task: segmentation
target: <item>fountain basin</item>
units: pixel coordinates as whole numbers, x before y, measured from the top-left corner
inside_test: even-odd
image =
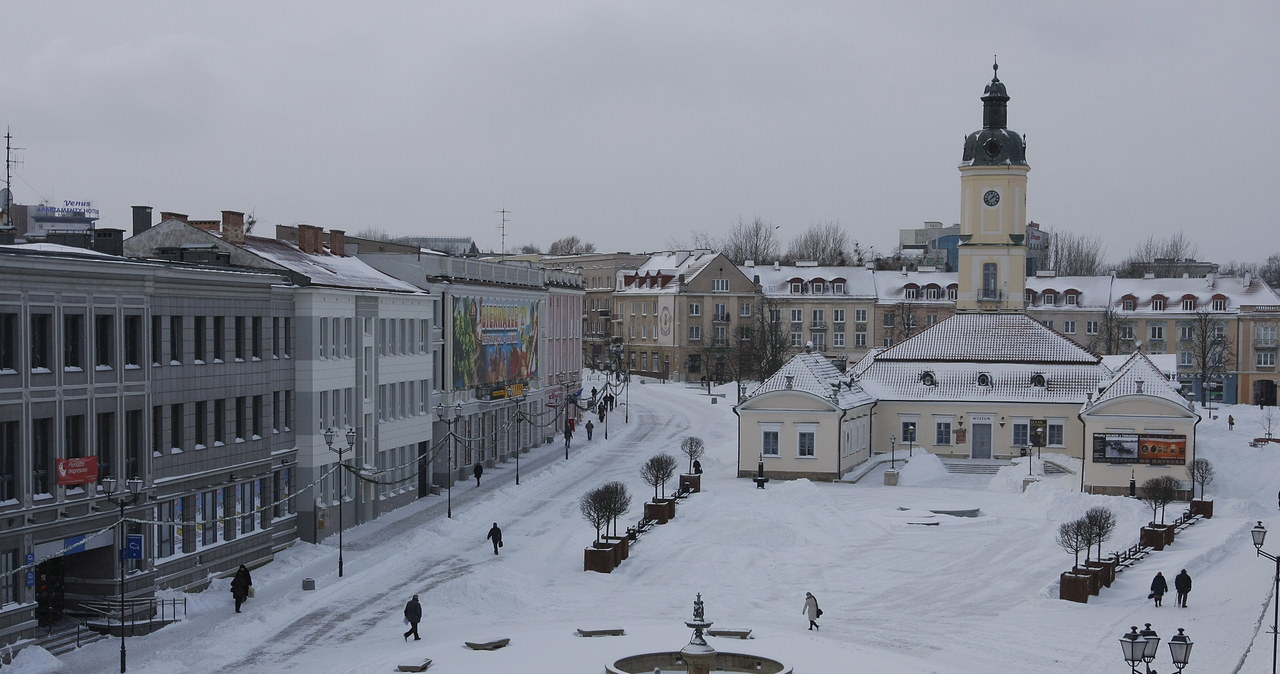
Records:
[[[618,660],[605,668],[605,674],[653,674],[656,668],[663,674],[685,673],[689,671],[686,658],[681,651],[670,651],[633,655]],[[714,654],[714,666],[710,669],[710,673],[731,673],[792,674],[792,668],[774,660],[755,655],[718,652]]]

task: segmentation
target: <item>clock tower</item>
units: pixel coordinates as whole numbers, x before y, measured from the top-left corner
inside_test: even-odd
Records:
[[[1024,308],[1026,265],[1026,190],[1029,168],[1025,158],[1025,143],[1020,135],[1006,127],[1008,95],[1004,84],[998,78],[998,64],[993,64],[993,80],[986,86],[983,98],[983,128],[968,135],[965,140],[962,162],[959,167],[961,175],[961,202],[960,243],[958,247],[958,290],[956,308],[958,312],[1021,312]]]

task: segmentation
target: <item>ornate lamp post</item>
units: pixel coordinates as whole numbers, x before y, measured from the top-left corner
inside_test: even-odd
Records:
[[[1274,581],[1276,591],[1280,593],[1280,557],[1269,554],[1261,549],[1265,539],[1267,531],[1260,520],[1257,525],[1251,530],[1252,541],[1258,556],[1266,558],[1276,563],[1276,568]],[[1273,646],[1272,669],[1273,674],[1277,673],[1277,636],[1280,632],[1280,594],[1275,595],[1276,604],[1273,628]]]
[[[1152,629],[1150,623],[1146,623],[1144,629],[1139,631],[1136,626],[1131,627],[1130,632],[1122,636],[1119,640],[1122,651],[1122,657],[1131,669],[1131,674],[1140,674],[1136,668],[1137,664],[1143,663],[1146,674],[1155,674],[1149,666],[1156,656],[1160,639],[1156,632]],[[1193,643],[1185,634],[1183,628],[1178,628],[1178,634],[1170,639],[1169,645],[1172,662],[1180,673],[1188,663]]]
[[[896,436],[891,434],[891,470],[896,470],[895,462]]]
[[[125,598],[125,543],[124,526],[125,508],[135,503],[140,496],[144,485],[143,480],[135,477],[125,481],[127,492],[121,492],[117,498],[118,481],[112,477],[105,477],[100,482],[108,501],[119,508],[119,519],[117,523],[117,541],[119,572],[120,632],[120,673],[126,672],[126,651],[124,622],[126,613]]]
[[[452,408],[448,408],[439,402],[436,407],[436,413],[439,420],[447,424],[449,430],[447,436],[449,440],[448,467],[449,472],[447,486],[447,517],[452,518],[451,497],[451,491],[454,480],[456,436],[453,429],[454,425],[462,415],[462,409],[460,403],[455,404]]]
[[[340,464],[345,466],[344,453],[354,449],[356,438],[356,430],[350,426],[345,435],[347,447],[335,447],[333,443],[337,433],[333,428],[327,429],[323,435],[328,449],[338,454]],[[340,488],[338,509],[339,513],[339,548],[338,565],[339,577],[343,577],[344,573],[343,546],[344,518],[343,512],[344,508],[345,486],[346,478],[345,474],[340,474]]]
[[[906,438],[909,442],[909,459],[913,453],[913,447],[916,434],[916,423],[908,423],[905,429],[907,437]]]

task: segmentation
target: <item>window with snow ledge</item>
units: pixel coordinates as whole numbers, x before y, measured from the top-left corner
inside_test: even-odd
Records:
[[[206,361],[205,361],[201,359],[195,359],[194,361],[193,359],[193,364],[201,365],[206,364]]]
[[[47,374],[52,373],[50,369],[42,367],[36,367],[31,369],[32,374]]]
[[[107,371],[111,371],[114,369],[109,365],[101,364],[95,366],[94,370],[100,372]]]
[[[184,453],[182,449],[178,447],[171,447],[169,451],[170,451],[170,454],[179,454]]]

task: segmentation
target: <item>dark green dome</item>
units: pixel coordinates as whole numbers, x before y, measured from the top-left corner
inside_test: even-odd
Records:
[[[1007,128],[1007,103],[1009,99],[1005,85],[998,78],[998,62],[993,67],[993,80],[984,88],[983,103],[983,129],[973,132],[966,137],[961,165],[977,166],[984,165],[1026,165],[1025,150],[1025,142],[1019,134]]]

